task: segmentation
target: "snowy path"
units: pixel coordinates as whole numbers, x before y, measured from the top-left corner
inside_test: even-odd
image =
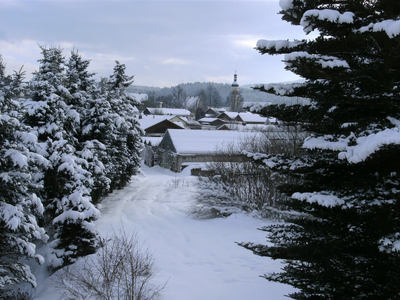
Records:
[[[232,299],[287,299],[284,295],[293,290],[289,287],[280,284],[270,283],[258,276],[269,271],[277,271],[281,267],[280,263],[268,259],[255,256],[251,252],[236,245],[234,241],[254,241],[265,242],[264,233],[255,229],[266,224],[266,222],[241,215],[233,216],[227,219],[196,220],[186,215],[192,199],[195,189],[191,181],[196,179],[188,176],[188,172],[179,175],[158,167],[150,168],[143,167],[146,177],[136,178],[127,188],[108,197],[101,208],[102,216],[98,223],[101,233],[110,232],[111,225],[116,230],[122,223],[126,231],[137,230],[139,236],[154,252],[156,263],[160,269],[159,277],[168,282],[163,299],[171,300]]]
[[[218,300],[269,299],[274,300],[287,299],[284,295],[293,291],[292,287],[276,283],[271,283],[258,276],[267,272],[278,271],[282,266],[279,262],[256,256],[251,252],[236,245],[235,241],[244,241],[265,242],[265,233],[255,230],[268,222],[241,215],[235,215],[225,219],[197,220],[188,216],[187,212],[195,192],[195,188],[192,181],[197,179],[188,175],[188,169],[179,175],[158,167],[150,168],[143,166],[144,176],[138,176],[123,190],[114,192],[101,203],[100,210],[103,216],[96,222],[102,235],[108,235],[123,226],[126,233],[137,232],[139,237],[154,253],[155,262],[159,270],[157,279],[161,282],[169,281],[163,293],[163,300]],[[49,292],[44,289],[38,299],[56,299],[53,293],[51,298],[45,296]]]

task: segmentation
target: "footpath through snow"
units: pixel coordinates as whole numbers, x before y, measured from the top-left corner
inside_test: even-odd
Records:
[[[248,241],[265,243],[265,233],[255,229],[269,223],[265,220],[260,220],[244,215],[234,215],[226,219],[196,220],[186,214],[193,200],[193,196],[196,191],[193,181],[197,179],[190,176],[188,169],[179,174],[157,167],[150,168],[143,166],[143,174],[135,177],[125,189],[114,192],[99,205],[102,217],[96,222],[102,236],[111,235],[113,231],[118,232],[122,225],[128,235],[134,231],[138,232],[139,239],[153,251],[156,265],[159,270],[157,281],[163,282],[168,281],[162,295],[164,300],[181,300],[254,299],[287,299],[284,295],[294,291],[292,287],[268,281],[258,276],[268,272],[278,271],[282,266],[278,261],[256,256],[250,251],[238,246],[235,242]],[[46,300],[64,299],[52,284],[52,277],[42,281],[38,278],[37,299]]]

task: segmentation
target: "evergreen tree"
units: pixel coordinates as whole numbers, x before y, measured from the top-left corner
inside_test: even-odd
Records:
[[[28,258],[34,258],[41,264],[44,260],[42,256],[36,254],[34,241],[39,239],[46,243],[48,237],[43,229],[38,224],[37,219],[43,212],[43,205],[35,193],[37,187],[33,182],[38,173],[38,166],[46,163],[45,158],[30,151],[29,147],[34,147],[36,143],[36,137],[29,133],[29,129],[22,125],[19,120],[21,109],[18,97],[22,90],[22,81],[24,77],[24,71],[15,72],[13,77],[5,75],[5,65],[0,56],[0,294],[2,299],[14,299],[19,296],[15,286],[21,283],[28,283],[35,287],[36,280],[26,262]]]
[[[64,68],[65,59],[62,54],[62,49],[41,47],[43,58],[39,61],[40,65],[31,82],[31,100],[27,106],[26,122],[33,127],[40,143],[38,151],[50,161],[49,165],[44,172],[44,185],[43,200],[45,204],[45,220],[52,235],[52,241],[50,245],[53,249],[53,255],[48,262],[51,267],[57,268],[73,262],[77,257],[92,253],[96,250],[96,233],[93,221],[99,216],[99,212],[92,203],[90,195],[91,175],[86,169],[88,162],[81,156],[77,156],[76,149],[78,144],[77,131],[80,121],[78,112],[67,103],[74,102],[74,97],[65,86],[68,84]],[[75,83],[69,83],[71,87]]]
[[[126,92],[126,88],[132,84],[133,80],[133,76],[129,76],[125,74],[125,65],[116,61],[116,65],[114,68],[114,73],[110,77],[108,81],[108,88],[106,97],[110,104],[111,108],[111,113],[109,116],[113,118],[113,132],[109,132],[109,140],[107,145],[108,151],[108,156],[112,159],[111,163],[114,167],[110,170],[111,185],[111,189],[118,188],[122,188],[128,183],[132,176],[138,173],[140,169],[140,152],[143,146],[140,136],[144,134],[136,118],[138,114],[138,110],[134,105],[138,104],[135,98],[130,94]]]
[[[81,158],[88,162],[83,166],[91,175],[92,180],[90,186],[92,201],[96,203],[110,191],[110,179],[106,177],[105,164],[102,162],[107,160],[105,145],[99,141],[105,138],[112,129],[107,125],[99,123],[107,119],[108,112],[102,108],[109,105],[101,95],[101,90],[95,86],[94,73],[89,73],[88,68],[91,61],[85,60],[79,54],[77,50],[73,50],[66,66],[66,87],[69,91],[72,97],[70,103],[71,107],[77,111],[79,115],[80,121],[77,128],[76,137],[78,142],[76,146],[76,154]]]
[[[271,113],[287,122],[301,121],[305,130],[311,132],[311,136],[305,140],[303,147],[308,150],[304,156],[295,157],[264,155],[263,162],[278,172],[285,172],[298,179],[298,184],[285,185],[281,189],[291,197],[288,207],[299,212],[298,216],[288,218],[287,223],[262,228],[268,235],[272,245],[245,243],[240,245],[252,250],[255,254],[285,260],[285,266],[282,272],[263,275],[267,280],[290,284],[300,290],[290,295],[294,299],[400,299],[400,189],[400,162],[398,155],[400,148],[400,2],[391,0],[362,1],[280,0],[283,19],[295,25],[302,25],[306,33],[317,31],[318,38],[299,41],[259,41],[256,48],[263,54],[285,54],[286,69],[306,78],[305,84],[279,85],[260,85],[258,89],[282,95],[307,97],[311,100],[311,107],[269,107],[263,110],[266,115]]]
[[[67,104],[72,105],[75,110],[77,110],[80,115],[83,115],[85,110],[86,105],[86,101],[96,89],[95,85],[95,81],[93,77],[96,73],[89,73],[88,68],[91,60],[84,60],[77,50],[71,50],[71,54],[66,65],[66,79],[65,86],[69,91],[71,97],[67,103]]]
[[[0,90],[1,90],[3,95],[5,94],[10,87],[10,84],[12,80],[11,77],[6,75],[6,64],[3,59],[1,53],[0,56]]]
[[[111,190],[111,178],[110,174],[113,169],[112,158],[108,156],[109,150],[106,148],[110,145],[114,135],[113,133],[116,129],[114,123],[114,115],[111,110],[111,106],[107,99],[106,94],[104,96],[99,89],[95,94],[94,92],[87,102],[88,107],[82,121],[82,135],[83,147],[81,151],[81,156],[85,156],[89,163],[88,170],[93,174],[93,181],[91,195],[95,204],[97,202],[102,198],[106,196]]]

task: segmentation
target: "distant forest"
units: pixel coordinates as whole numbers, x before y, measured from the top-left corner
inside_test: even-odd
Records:
[[[133,85],[128,87],[127,91],[133,93],[147,94],[149,98],[146,104],[150,106],[159,104],[159,102],[163,102],[163,106],[168,107],[185,107],[184,100],[188,97],[196,97],[212,93],[213,95],[208,102],[206,106],[225,107],[223,106],[229,107],[229,98],[231,90],[231,85],[227,84],[210,82],[196,82],[194,83],[185,83],[172,87],[161,88],[157,87],[141,86],[137,86]],[[279,96],[254,90],[248,85],[240,88],[241,96],[244,102],[261,102],[275,104],[305,104],[309,102],[306,99],[297,97],[289,97]]]

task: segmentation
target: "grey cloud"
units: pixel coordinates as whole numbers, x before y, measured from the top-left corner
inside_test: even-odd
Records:
[[[282,58],[261,56],[251,46],[243,47],[249,43],[244,41],[241,46],[235,42],[235,38],[268,39],[276,39],[299,38],[302,32],[280,20],[278,1],[124,1],[23,1],[21,5],[0,7],[3,11],[3,17],[0,21],[0,27],[5,32],[0,37],[1,42],[31,40],[49,45],[63,42],[74,45],[87,56],[92,59],[91,70],[104,77],[112,71],[114,57],[127,65],[128,72],[135,75],[136,84],[148,84],[159,85],[166,82],[173,84],[191,81],[203,81],[207,78],[227,78],[237,69],[246,83],[296,79],[296,77],[283,70]]]

